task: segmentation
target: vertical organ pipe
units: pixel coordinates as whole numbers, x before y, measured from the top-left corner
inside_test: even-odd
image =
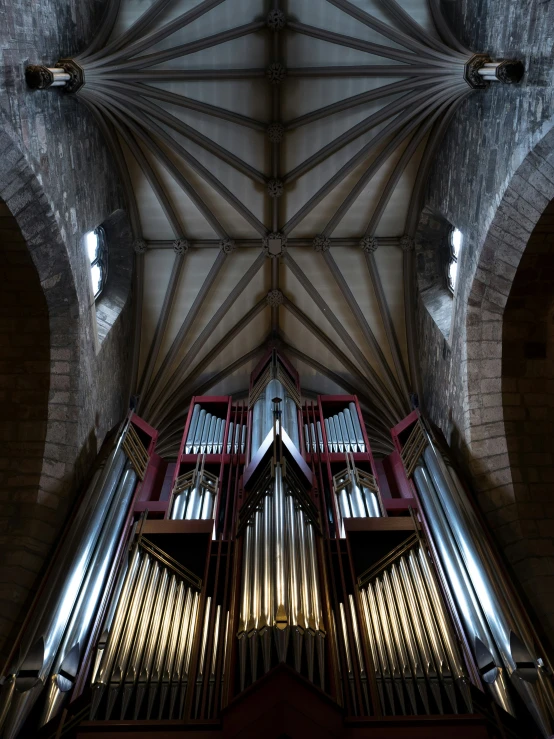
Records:
[[[360,423],[355,403],[351,402],[349,404],[349,409],[351,418],[357,441],[358,450],[362,452],[366,452],[364,437]]]
[[[40,722],[41,726],[51,720],[60,710],[64,697],[73,685],[80,663],[82,651],[99,603],[116,548],[118,544],[120,533],[136,486],[137,476],[128,463],[126,469],[122,476],[98,541],[76,604],[62,642],[52,666],[48,694]]]
[[[514,716],[514,710],[511,703],[500,658],[498,654],[460,555],[453,542],[447,521],[436,497],[433,484],[426,470],[419,464],[414,470],[414,477],[436,545],[450,583],[453,595],[458,607],[458,611],[471,645],[481,676],[497,703],[505,710]]]
[[[504,664],[512,682],[545,737],[550,737],[551,721],[542,704],[539,687],[532,684],[538,677],[532,654],[533,644],[524,644],[517,624],[498,584],[498,574],[492,568],[492,553],[488,548],[485,535],[480,534],[480,524],[474,512],[465,503],[465,494],[461,499],[440,455],[428,439],[429,444],[424,452],[424,459],[431,476],[438,498],[444,509],[455,540],[462,554],[465,564]]]
[[[193,448],[197,425],[199,420],[200,412],[201,408],[199,404],[195,404],[192,415],[186,442],[185,445],[185,453],[190,454]]]
[[[102,471],[90,487],[68,533],[66,544],[58,562],[52,569],[41,599],[37,604],[34,616],[26,628],[22,638],[20,649],[21,660],[14,671],[15,681],[15,691],[11,692],[13,683],[10,679],[0,693],[0,715],[6,717],[4,732],[5,739],[14,739],[44,687],[64,635],[77,600],[105,519],[122,475],[126,458],[122,448],[126,429],[120,436]]]

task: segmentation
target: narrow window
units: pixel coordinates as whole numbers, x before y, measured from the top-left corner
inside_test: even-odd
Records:
[[[462,233],[459,229],[454,227],[450,233],[450,257],[447,270],[447,278],[448,286],[452,293],[454,293],[456,285],[458,267],[459,255],[463,241],[463,237]]]
[[[85,243],[90,264],[93,292],[95,301],[99,297],[106,284],[108,273],[108,253],[107,244],[104,231],[100,226],[92,231],[87,233],[85,237]]]

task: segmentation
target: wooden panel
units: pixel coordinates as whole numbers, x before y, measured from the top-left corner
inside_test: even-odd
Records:
[[[344,519],[344,524],[346,531],[358,532],[369,531],[379,532],[396,531],[411,531],[415,530],[414,523],[411,517],[406,516],[402,517],[372,518],[350,518]]]
[[[146,520],[142,529],[142,533],[147,536],[153,534],[186,534],[211,533],[213,529],[214,523],[213,519],[203,520],[173,520],[161,519],[159,520]]]

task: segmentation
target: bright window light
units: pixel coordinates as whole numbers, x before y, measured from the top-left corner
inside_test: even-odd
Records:
[[[100,227],[90,232],[85,235],[85,244],[90,265],[93,291],[96,300],[106,285],[108,262],[108,253],[106,240],[104,230]]]
[[[463,241],[463,233],[457,228],[453,228],[450,234],[450,260],[449,260],[447,276],[449,289],[453,292],[455,291],[457,277],[459,256]]]

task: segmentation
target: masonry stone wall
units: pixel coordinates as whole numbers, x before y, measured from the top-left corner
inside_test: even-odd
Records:
[[[47,306],[50,341],[48,404],[43,461],[38,484],[30,483],[25,500],[14,500],[9,509],[0,509],[0,612],[6,617],[0,623],[0,662],[7,656],[56,541],[108,430],[123,418],[129,406],[133,311],[133,296],[130,290],[117,318],[97,352],[94,327],[96,309],[90,295],[90,274],[82,236],[125,206],[117,174],[94,120],[76,100],[57,91],[28,91],[24,81],[24,68],[29,62],[50,63],[81,50],[93,36],[106,2],[94,0],[88,3],[60,3],[55,0],[13,0],[0,6],[0,197],[16,221],[33,264]],[[130,251],[132,242],[127,219],[122,214],[116,236],[121,247]],[[20,310],[22,326],[26,312]]]
[[[488,52],[493,58],[514,57],[524,60],[527,72],[522,84],[514,86],[494,85],[469,97],[460,108],[445,137],[430,177],[426,205],[463,231],[464,240],[455,299],[452,331],[446,344],[421,303],[418,309],[419,345],[426,348],[419,356],[424,387],[423,409],[443,431],[471,483],[475,496],[487,519],[511,571],[518,576],[534,608],[550,625],[554,612],[553,606],[547,615],[540,605],[542,594],[539,582],[523,582],[524,572],[536,564],[532,546],[523,552],[524,532],[517,541],[506,542],[503,528],[519,519],[505,429],[502,390],[502,337],[503,315],[514,276],[532,230],[554,194],[554,171],[552,167],[554,108],[554,53],[550,35],[554,22],[554,4],[534,0],[524,3],[504,3],[499,0],[443,2],[454,32],[471,50]]]

